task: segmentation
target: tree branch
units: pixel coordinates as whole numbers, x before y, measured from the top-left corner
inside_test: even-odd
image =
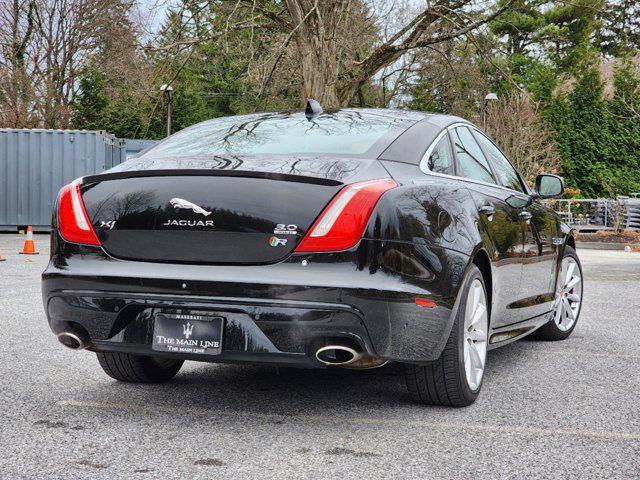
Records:
[[[450,5],[438,4],[423,11],[389,40],[377,48],[364,60],[354,64],[350,72],[346,72],[351,79],[340,89],[340,97],[343,102],[349,101],[361,85],[365,82],[376,72],[394,62],[407,51],[418,48],[426,47],[460,37],[489,22],[509,9],[516,0],[509,0],[500,8],[489,15],[441,35],[423,38],[427,28],[440,18],[450,21],[442,11],[462,7],[470,2],[466,0],[460,0],[456,5]],[[399,44],[393,43],[405,35],[408,36]]]
[[[309,11],[289,34],[288,34],[280,48],[277,56],[268,74],[265,79],[262,83],[258,96],[262,95],[267,85],[271,79],[274,72],[280,60],[284,54],[286,48],[297,31],[306,21],[313,12],[317,10],[317,6],[315,6],[309,10]]]

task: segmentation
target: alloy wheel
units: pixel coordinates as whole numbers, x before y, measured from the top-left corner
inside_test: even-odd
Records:
[[[479,389],[482,379],[485,367],[487,348],[488,321],[486,295],[482,284],[479,279],[475,279],[470,286],[466,303],[464,329],[464,364],[467,383],[472,391]]]
[[[575,259],[566,256],[562,261],[560,270],[558,274],[557,288],[555,306],[554,322],[561,331],[567,331],[573,327],[578,317],[580,310],[582,295],[582,281],[580,269]]]

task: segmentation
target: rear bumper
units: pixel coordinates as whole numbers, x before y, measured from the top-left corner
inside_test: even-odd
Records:
[[[165,352],[157,352],[152,349],[154,315],[158,312],[189,314],[202,313],[224,317],[223,353],[214,357],[204,357],[179,354],[175,357],[221,362],[260,362],[306,366],[318,366],[311,350],[323,338],[342,338],[358,345],[369,355],[375,355],[375,351],[360,313],[351,307],[338,304],[298,301],[276,301],[257,298],[229,298],[151,294],[105,291],[66,291],[52,294],[48,302],[48,313],[52,330],[57,333],[82,326],[91,339],[92,351],[118,351],[141,354],[171,356]],[[74,319],[74,324],[64,319]]]
[[[408,244],[392,244],[363,240],[354,251],[333,254],[293,256],[281,263],[261,266],[228,266],[167,264],[127,261],[111,258],[101,248],[72,246],[54,237],[54,254],[42,277],[43,300],[50,327],[56,333],[79,327],[90,336],[91,349],[97,351],[116,351],[220,362],[257,362],[316,367],[322,365],[312,356],[314,345],[328,338],[343,338],[357,344],[367,355],[401,361],[428,362],[438,358],[449,335],[454,316],[459,285],[452,283],[461,278],[468,259],[456,252],[434,247],[425,254],[425,247],[421,245],[420,255]],[[160,311],[183,313],[198,311],[217,314],[225,319],[222,355],[202,358],[152,351],[153,315]],[[395,254],[421,262],[421,277],[409,276],[397,271],[397,258],[392,267],[388,262]],[[437,303],[435,309],[416,306],[415,298],[431,299]]]

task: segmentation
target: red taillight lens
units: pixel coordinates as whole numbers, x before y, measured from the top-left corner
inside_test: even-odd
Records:
[[[297,247],[294,252],[320,252],[345,250],[351,248],[359,241],[363,234],[372,212],[380,198],[385,192],[398,186],[395,181],[388,179],[381,179],[351,184],[342,189],[326,207]]]
[[[101,245],[93,229],[82,200],[80,189],[80,181],[76,180],[62,188],[59,195],[58,206],[58,225],[60,233],[66,241],[74,243],[90,245]]]

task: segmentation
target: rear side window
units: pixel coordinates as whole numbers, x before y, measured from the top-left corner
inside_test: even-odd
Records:
[[[492,166],[502,185],[511,189],[524,193],[524,191],[517,172],[508,160],[496,146],[485,136],[481,133],[477,132],[477,137],[487,155]]]
[[[426,160],[426,165],[429,170],[436,173],[451,175],[455,175],[453,158],[449,138],[446,133],[438,142],[431,151],[428,158]]]
[[[488,163],[479,145],[468,128],[461,126],[453,129],[452,133],[456,156],[460,169],[459,176],[490,183],[496,183]]]

